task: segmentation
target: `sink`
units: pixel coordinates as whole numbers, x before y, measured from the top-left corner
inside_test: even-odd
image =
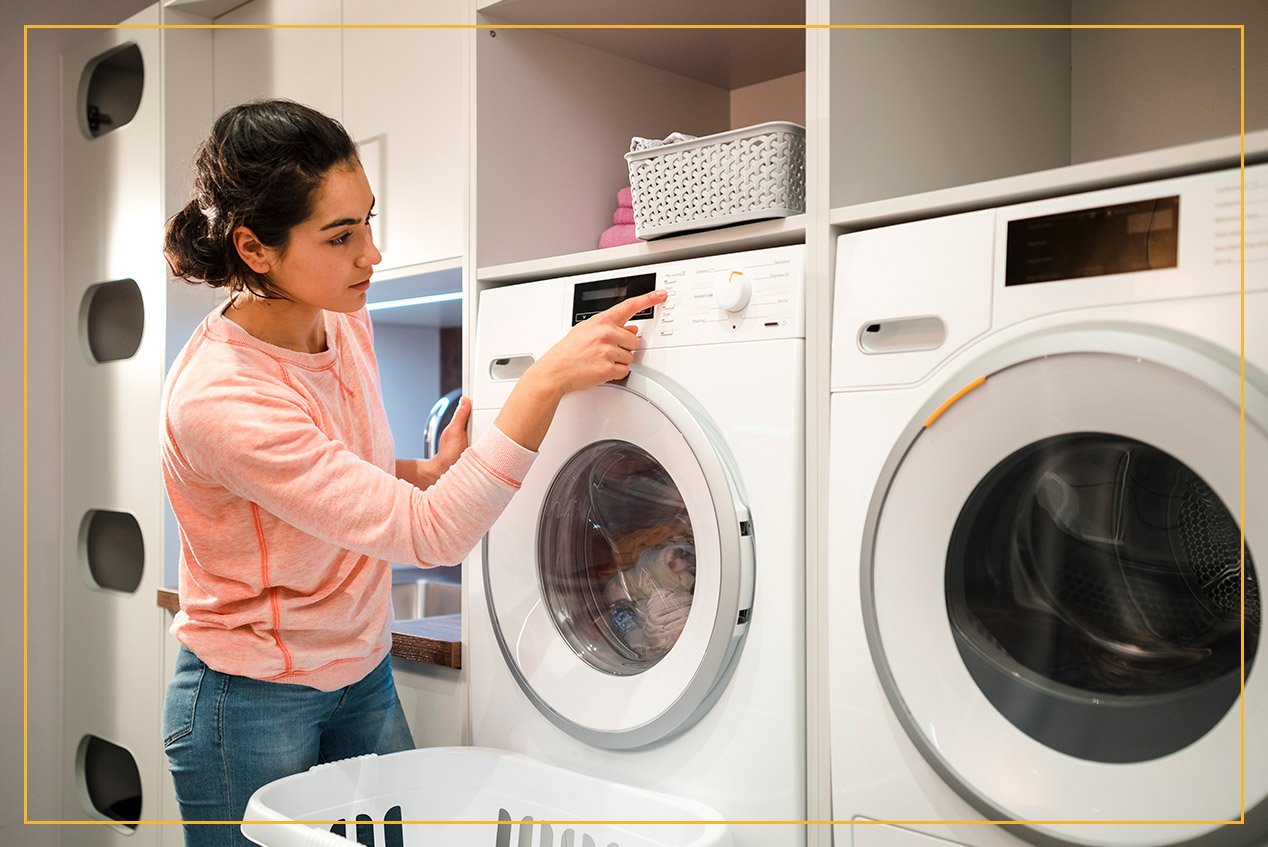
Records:
[[[394,576],[392,588],[392,601],[395,620],[406,620],[443,615],[461,613],[461,584],[457,583],[416,577],[411,579],[402,579],[398,576]]]

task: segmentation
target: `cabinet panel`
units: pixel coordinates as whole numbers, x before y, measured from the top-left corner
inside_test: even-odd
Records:
[[[345,12],[345,23],[373,25],[380,28],[343,30],[343,124],[361,148],[362,159],[376,199],[375,239],[383,255],[380,271],[459,257],[464,253],[468,162],[468,48],[471,31],[430,27],[392,28],[387,25],[465,24],[469,18],[468,4],[462,0],[438,0],[424,4],[402,0],[349,0]]]
[[[404,713],[417,747],[458,746],[469,743],[467,687],[461,671],[395,658],[392,663],[395,682]]]
[[[1235,29],[1201,29],[1196,26],[1245,24],[1246,132],[1268,128],[1265,51],[1268,5],[1259,0],[1215,0],[1201,4],[1201,17],[1195,21],[1192,0],[829,0],[833,25],[873,24],[891,28],[834,30],[830,39],[830,97],[831,207],[841,208],[1012,177],[1238,136],[1239,32]],[[938,24],[968,26],[1041,25],[1052,29],[894,29],[894,25],[924,27]]]
[[[125,22],[145,26],[84,34],[63,52],[61,169],[62,173],[62,364],[61,661],[61,818],[66,820],[153,819],[160,813],[159,672],[160,643],[155,638],[152,593],[159,580],[157,552],[162,510],[158,442],[160,382],[166,283],[161,252],[162,182],[155,164],[162,156],[159,14],[155,5]],[[128,74],[139,68],[141,78],[120,93],[141,93],[131,120],[117,130],[92,136],[87,119],[88,106],[96,105],[91,81],[119,51],[136,51],[139,62],[114,69]],[[130,355],[98,362],[86,340],[92,315],[86,300],[99,284],[130,280],[125,289],[138,294],[97,313],[106,332],[140,325],[140,343]],[[66,844],[150,847],[157,844],[157,829],[104,823],[71,828]],[[93,517],[109,512],[125,516],[121,522],[93,537]],[[91,566],[94,558],[109,571],[117,567],[126,580],[97,582],[103,572]],[[117,119],[122,99],[99,101],[100,110]]]
[[[625,158],[632,137],[660,138],[677,131],[702,137],[764,120],[806,120],[806,3],[802,0],[678,3],[661,0],[620,7],[577,0],[486,0],[477,4],[477,22],[489,26],[475,37],[476,138],[476,264],[483,279],[512,280],[597,264],[647,262],[669,250],[712,252],[733,246],[770,222],[713,231],[704,241],[691,235],[596,250],[601,234],[613,224],[617,192],[630,181]],[[563,22],[576,28],[551,29],[551,24]],[[504,27],[520,25],[545,28],[516,30]]]
[[[611,224],[618,190],[630,183],[625,156],[632,136],[663,137],[674,131],[705,135],[729,129],[730,91],[563,39],[543,30],[496,30],[496,37],[483,30],[477,36],[477,169],[478,267],[531,260],[594,249],[603,230]]]
[[[831,202],[833,207],[910,194],[1065,165],[1070,163],[1070,30],[1050,29],[843,29],[832,32],[831,119]],[[986,0],[946,3],[935,0],[907,0],[898,4],[876,0],[834,2],[833,24],[1069,24],[1069,4],[1048,0]]]
[[[1076,163],[1239,134],[1240,31],[1233,29],[1183,29],[1076,30],[1072,45],[1072,162]],[[1268,5],[1260,0],[1207,0],[1198,6],[1184,0],[1072,0],[1072,23],[1094,25],[1139,25],[1245,24],[1245,112],[1247,132],[1268,128]]]
[[[214,35],[214,105],[216,114],[229,107],[254,98],[274,96],[296,100],[335,118],[342,118],[342,58],[340,25],[342,21],[341,0],[254,0],[214,20],[217,25],[330,25],[329,29],[264,28],[260,29],[217,29]]]

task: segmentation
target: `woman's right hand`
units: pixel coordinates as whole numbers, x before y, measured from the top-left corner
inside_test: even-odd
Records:
[[[630,298],[575,325],[565,337],[558,342],[531,367],[525,377],[535,368],[540,372],[533,377],[542,379],[559,390],[560,396],[607,382],[624,378],[629,372],[628,367],[640,342],[636,327],[626,324],[635,314],[665,301],[665,291],[654,291],[646,294]]]
[[[545,436],[563,395],[626,377],[640,342],[636,327],[626,325],[636,313],[663,303],[667,295],[662,289],[628,299],[575,325],[566,336],[553,346],[523,374],[495,421],[499,429],[510,438],[528,449],[537,450]]]

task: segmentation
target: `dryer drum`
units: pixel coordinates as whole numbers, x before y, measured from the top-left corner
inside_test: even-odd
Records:
[[[962,509],[949,546],[946,579],[947,606],[958,648],[974,680],[1001,713],[1038,740],[1072,755],[1107,761],[1136,761],[1170,753],[1199,738],[1223,717],[1238,695],[1241,652],[1240,532],[1236,520],[1199,475],[1165,452],[1129,437],[1101,433],[1071,433],[1038,441],[1012,454],[983,478]],[[1248,673],[1260,638],[1260,604],[1252,557],[1246,548],[1245,660]]]
[[[1195,475],[1190,475],[1189,483],[1180,498],[1175,499],[1180,509],[1176,521],[1184,555],[1182,573],[1190,583],[1195,597],[1205,602],[1212,615],[1236,621],[1244,612],[1247,623],[1257,631],[1261,622],[1261,603],[1256,575],[1248,549],[1245,554],[1246,566],[1246,581],[1243,607],[1238,551],[1241,542],[1239,527],[1208,486]]]

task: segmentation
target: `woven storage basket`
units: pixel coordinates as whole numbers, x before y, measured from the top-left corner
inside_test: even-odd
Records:
[[[805,127],[789,122],[770,122],[625,154],[630,178],[636,237],[644,240],[689,231],[805,212]]]

